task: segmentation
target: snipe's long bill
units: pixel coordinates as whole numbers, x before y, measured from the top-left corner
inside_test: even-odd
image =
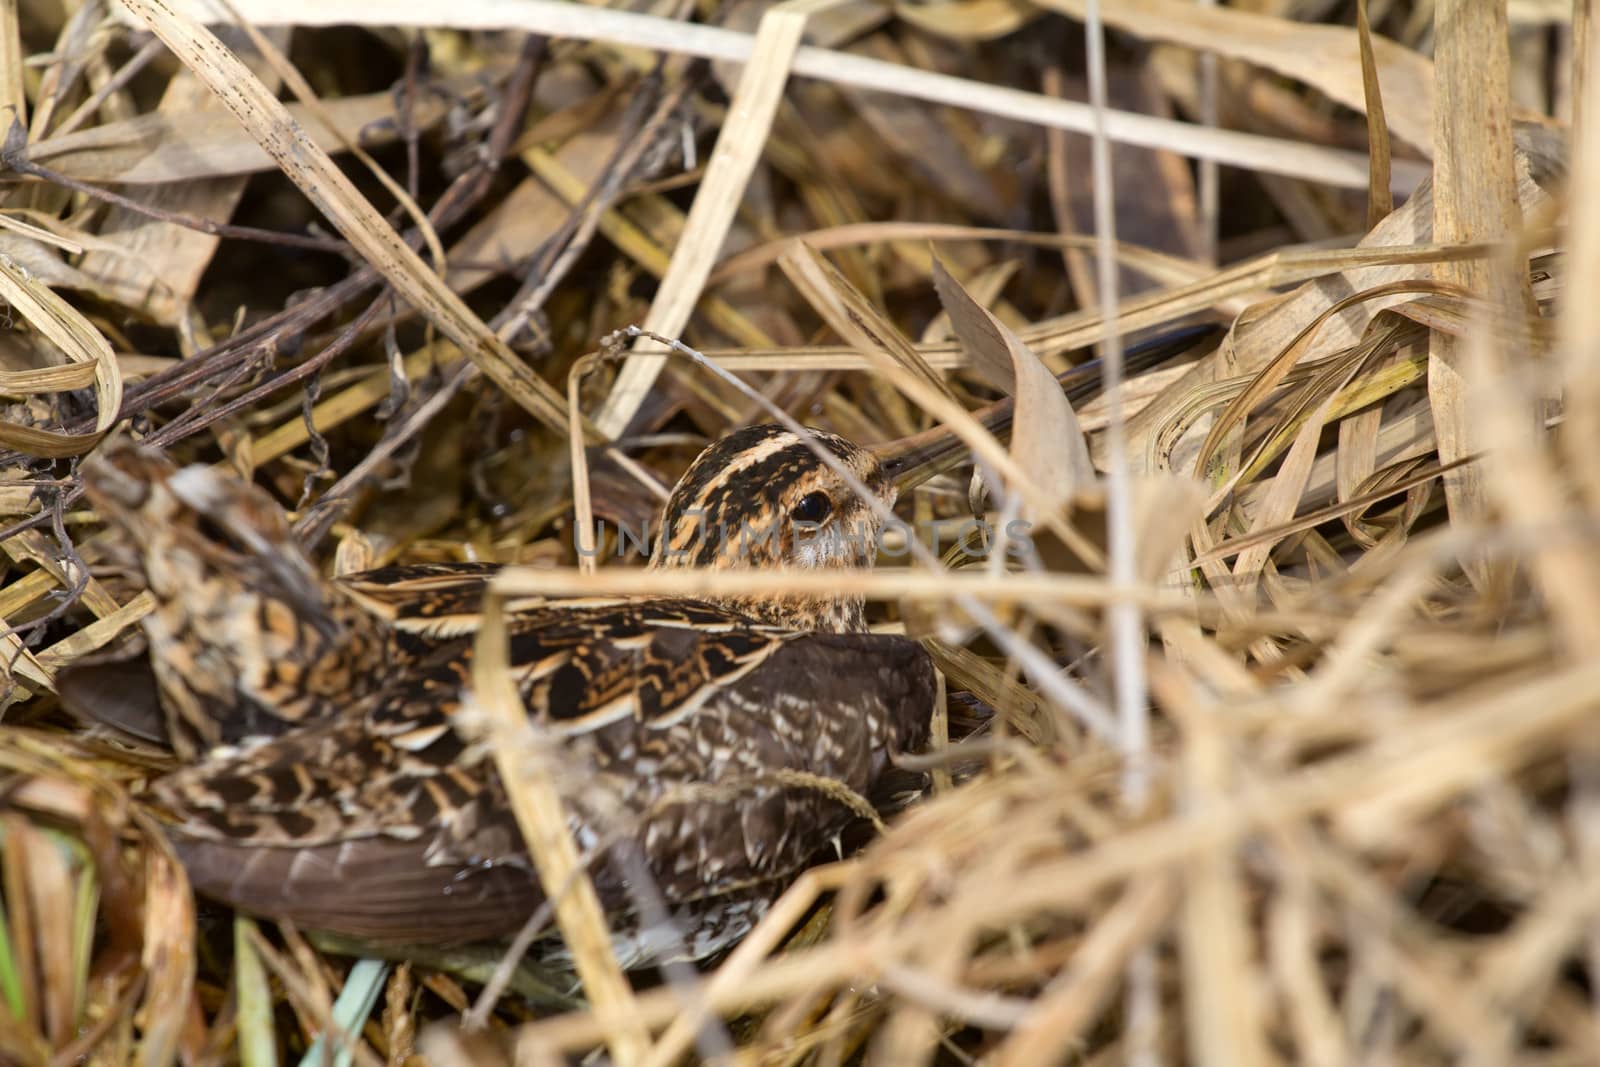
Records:
[[[936,427],[873,449],[887,473],[902,493],[965,462],[969,457],[964,441],[945,427]],[[1124,354],[1123,372],[1128,378],[1171,361],[1198,348],[1203,342],[1219,333],[1221,328],[1208,323],[1173,329],[1140,344],[1130,346]],[[1097,395],[1102,390],[1102,364],[1098,358],[1073,367],[1056,378],[1075,407]],[[990,434],[1002,440],[1009,439],[1014,413],[1014,401],[1008,397],[971,413]]]
[[[151,790],[197,891],[252,913],[377,941],[415,943],[509,938],[545,900],[493,762],[452,728],[471,674],[476,611],[491,565],[398,566],[327,581],[295,543],[282,510],[263,491],[209,467],[176,468],[161,455],[127,443],[107,445],[83,467],[86,488],[101,518],[120,535],[156,602],[143,624],[157,707],[152,710],[122,672],[109,687],[96,667],[62,673],[63,700],[83,714],[171,744],[183,765]],[[710,957],[746,933],[786,885],[857,817],[840,789],[873,799],[895,757],[925,744],[935,693],[934,666],[915,640],[867,632],[860,599],[843,597],[753,599],[593,598],[536,603],[510,620],[511,669],[528,715],[564,745],[562,786],[574,838],[585,853],[624,965]],[[650,567],[860,568],[872,565],[879,518],[799,437],[777,426],[741,429],[704,450],[671,491]],[[821,432],[818,441],[886,506],[904,486],[956,461],[959,448],[932,435],[877,453]],[[672,929],[643,928],[634,920],[633,861],[641,861],[673,913]],[[800,530],[850,529],[850,538],[797,537]],[[996,407],[984,419],[1002,433],[1010,414]]]

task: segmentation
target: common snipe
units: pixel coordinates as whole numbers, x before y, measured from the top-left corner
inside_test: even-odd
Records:
[[[370,939],[413,942],[483,939],[512,935],[543,900],[493,762],[465,745],[451,725],[472,665],[475,612],[489,568],[468,565],[390,568],[325,583],[294,544],[281,512],[261,491],[208,467],[174,468],[156,453],[125,445],[85,465],[85,483],[98,512],[133,544],[157,605],[144,624],[171,740],[193,762],[156,784],[155,798],[175,815],[171,836],[197,890],[252,912]],[[603,903],[626,933],[629,895],[614,849],[634,846],[675,911],[690,957],[705,957],[744,933],[787,879],[854,818],[851,806],[793,773],[824,775],[865,796],[896,754],[923,744],[935,691],[933,665],[915,640],[866,632],[860,599],[820,600],[580,599],[519,606],[511,622],[510,660],[529,713],[561,737],[570,754],[569,809],[579,848],[596,852],[591,869]],[[670,495],[651,566],[861,567],[881,523],[793,433],[757,426],[726,437],[699,456]],[[830,434],[816,437],[889,505],[896,495],[892,479],[872,454]],[[643,939],[620,937],[624,961],[643,964],[655,954]]]
[[[155,785],[154,798],[172,814],[171,836],[197,890],[248,911],[372,940],[415,943],[493,939],[514,934],[544,900],[493,763],[451,727],[471,671],[478,606],[493,567],[473,564],[393,567],[327,582],[295,543],[281,509],[260,490],[208,467],[176,468],[158,454],[126,444],[85,463],[84,482],[99,514],[132,548],[157,605],[144,622],[162,713],[137,728],[166,737],[187,764]],[[823,778],[868,797],[895,755],[924,744],[935,694],[934,666],[915,640],[867,631],[859,597],[814,599],[568,599],[520,603],[510,622],[510,665],[529,714],[562,740],[569,774],[564,786],[572,828],[618,936],[619,957],[630,966],[656,961],[678,944],[691,959],[712,955],[747,931],[792,876],[857,817],[843,790],[818,787]],[[872,565],[880,519],[799,437],[778,426],[743,429],[705,449],[671,491],[651,566],[852,568]],[[903,484],[958,451],[952,438],[924,437],[885,455],[820,432],[815,439],[887,506]],[[621,848],[641,859],[677,918],[682,942],[636,930]],[[119,715],[88,672],[62,679],[69,702],[104,720]]]

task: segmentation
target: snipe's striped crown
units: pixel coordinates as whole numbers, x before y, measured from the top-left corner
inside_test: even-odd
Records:
[[[773,423],[741,429],[705,449],[682,476],[668,499],[650,566],[770,569],[799,568],[864,568],[873,565],[882,522],[878,514],[794,432]],[[796,597],[730,597],[722,603],[754,618],[803,630],[864,631],[861,597],[840,596],[821,599]],[[892,506],[897,495],[893,481],[873,454],[834,434],[812,430],[814,438],[886,506]]]

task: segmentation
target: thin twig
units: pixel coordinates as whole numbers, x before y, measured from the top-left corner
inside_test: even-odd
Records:
[[[347,242],[340,239],[315,237],[223,223],[167,210],[72,177],[29,159],[26,152],[26,136],[19,123],[13,121],[0,154],[0,162],[17,173],[68,189],[148,218],[214,236],[311,251],[334,253],[350,260],[354,255]]]

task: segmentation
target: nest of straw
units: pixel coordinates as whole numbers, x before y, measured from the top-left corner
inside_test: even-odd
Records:
[[[5,720],[0,727],[0,1061],[264,1062],[332,1050],[361,1062],[549,1063],[602,1050],[615,1063],[1097,1063],[1596,1062],[1600,932],[1600,582],[1594,543],[1600,489],[1600,161],[1598,56],[1581,1],[1103,0],[1086,35],[1087,2],[617,4],[243,0],[231,5],[0,2],[0,110],[11,124],[0,169],[0,499]],[[392,561],[480,559],[544,567],[517,576],[534,588],[638,588],[626,551],[591,575],[575,569],[574,523],[644,526],[658,504],[601,443],[670,482],[704,441],[766,414],[715,376],[625,338],[606,360],[582,360],[627,324],[689,343],[789,413],[867,444],[910,434],[1009,391],[1039,399],[1041,376],[1194,320],[1227,328],[1186,362],[1137,375],[1078,413],[1024,400],[1003,470],[978,492],[947,475],[911,505],[918,520],[963,519],[975,506],[1055,524],[1039,570],[976,565],[939,577],[893,567],[859,579],[878,621],[924,638],[946,680],[923,794],[842,861],[808,872],[732,955],[678,981],[624,980],[596,941],[584,990],[522,971],[474,1011],[496,955],[417,953],[400,962],[196,903],[140,792],[169,758],[109,744],[65,717],[52,693],[56,671],[133,633],[148,604],[79,494],[75,464],[110,433],[135,433],[186,461],[223,464],[276,494],[330,574]],[[994,612],[1004,640],[975,626],[960,597]]]

